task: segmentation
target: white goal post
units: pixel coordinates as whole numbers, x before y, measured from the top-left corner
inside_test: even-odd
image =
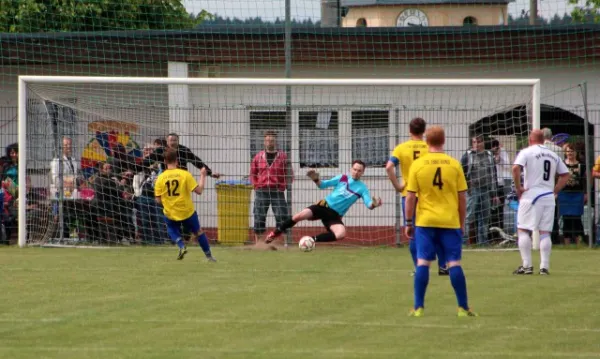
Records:
[[[202,86],[289,86],[366,87],[437,87],[493,87],[514,86],[525,87],[531,89],[527,92],[531,128],[540,129],[540,79],[534,79],[289,79],[279,78],[271,79],[249,78],[160,78],[138,77],[95,77],[73,76],[18,76],[18,142],[20,150],[18,154],[18,180],[19,184],[25,184],[27,180],[28,143],[30,139],[27,132],[27,125],[28,87],[32,85],[48,86],[57,85],[108,85],[112,86],[121,85],[125,86],[186,85],[201,87]],[[19,191],[18,212],[18,220],[21,224],[18,228],[18,243],[20,247],[26,246],[28,242],[26,214],[26,191]],[[539,238],[534,243],[535,248],[539,242]]]

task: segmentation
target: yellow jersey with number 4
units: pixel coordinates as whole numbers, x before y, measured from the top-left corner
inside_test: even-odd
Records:
[[[187,219],[196,211],[192,199],[192,192],[198,185],[195,179],[188,171],[180,169],[167,169],[157,177],[155,188],[155,196],[160,197],[163,205],[163,212],[169,220],[180,221]]]
[[[458,194],[468,189],[465,177],[460,163],[455,159],[444,153],[430,153],[426,157],[415,160],[411,167],[407,187],[407,191],[418,194],[418,202],[416,216],[416,226],[453,229],[460,229],[460,221],[458,207]]]
[[[428,146],[425,141],[419,140],[409,140],[396,146],[393,151],[390,160],[395,163],[396,166],[400,164],[401,175],[406,185],[408,181],[410,168],[414,161],[428,153]],[[402,192],[402,196],[406,196],[407,192],[407,187],[405,186]]]

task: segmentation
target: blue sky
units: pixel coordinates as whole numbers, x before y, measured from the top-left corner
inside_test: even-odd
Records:
[[[184,5],[189,12],[197,13],[204,9],[214,14],[218,14],[224,17],[233,17],[244,18],[260,16],[264,19],[269,20],[273,20],[278,17],[283,19],[285,15],[284,0],[183,0]],[[315,21],[320,19],[320,0],[291,0],[292,8],[292,17],[300,20],[310,18]],[[561,15],[566,12],[570,12],[572,8],[566,0],[539,0],[538,5],[540,14],[544,17],[549,18],[557,14]],[[509,13],[518,16],[522,9],[529,10],[529,0],[517,0],[509,4]]]

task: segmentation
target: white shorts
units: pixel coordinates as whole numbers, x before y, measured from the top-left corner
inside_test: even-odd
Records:
[[[555,200],[553,194],[546,197],[537,199],[535,202],[529,199],[521,199],[519,202],[517,218],[517,228],[532,231],[536,230],[550,232],[552,231],[554,222],[555,204]]]

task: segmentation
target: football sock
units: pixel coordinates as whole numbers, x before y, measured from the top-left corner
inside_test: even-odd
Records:
[[[545,233],[540,235],[540,251],[541,261],[540,268],[550,269],[549,268],[550,257],[552,246],[551,238],[549,233]]]
[[[416,243],[414,239],[413,237],[413,239],[409,239],[409,249],[413,262],[414,267],[416,268],[417,266],[417,252]]]
[[[288,229],[296,225],[298,223],[290,219],[289,219],[284,222],[278,227],[275,230],[276,233],[279,234],[284,232]]]
[[[427,287],[429,280],[429,266],[420,265],[416,267],[416,271],[414,277],[414,310],[424,306],[425,295]]]
[[[316,242],[329,242],[336,241],[336,238],[334,234],[330,232],[325,232],[327,233],[322,233],[316,236],[315,239]]]
[[[175,244],[177,244],[177,246],[181,249],[185,248],[185,244],[183,240],[181,239],[183,238],[177,238],[179,239],[175,240]]]
[[[461,266],[454,266],[449,269],[450,280],[455,292],[458,304],[458,306],[466,310],[469,310],[467,294],[466,279],[463,271]]]
[[[208,239],[205,233],[203,233],[198,236],[197,240],[205,255],[208,257],[212,256]]]
[[[531,253],[532,247],[532,240],[529,232],[518,230],[518,246],[521,254],[522,262],[522,266],[526,268],[531,267],[532,265]]]

